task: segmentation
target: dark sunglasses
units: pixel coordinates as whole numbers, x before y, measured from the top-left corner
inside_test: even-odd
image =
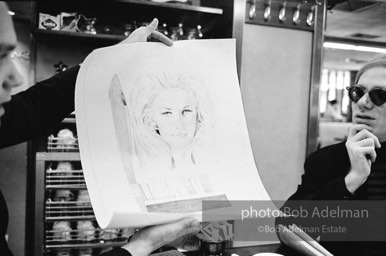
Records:
[[[368,91],[369,97],[373,104],[377,106],[379,106],[385,103],[386,101],[386,90],[384,89],[379,88],[375,88]],[[350,98],[352,102],[356,103],[366,94],[367,90],[363,87],[356,85],[355,86],[347,87],[349,98]]]

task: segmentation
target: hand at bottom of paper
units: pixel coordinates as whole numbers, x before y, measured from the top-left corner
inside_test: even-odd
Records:
[[[129,243],[122,247],[124,249],[130,252],[134,256],[146,256],[155,250],[173,241],[182,236],[192,233],[198,232],[200,229],[200,224],[197,220],[190,218],[185,218],[175,222],[154,226],[141,230],[133,235],[130,240]]]

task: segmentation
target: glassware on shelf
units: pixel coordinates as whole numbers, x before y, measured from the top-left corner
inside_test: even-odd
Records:
[[[170,39],[173,41],[181,40],[186,39],[184,32],[183,25],[184,24],[180,23],[179,22],[178,27],[174,27],[170,28],[171,33],[170,34]]]
[[[199,39],[203,38],[203,34],[201,29],[202,29],[201,25],[197,25],[197,27],[195,28],[191,28],[187,29],[187,39],[190,40]]]
[[[72,166],[71,162],[67,161],[60,161],[57,166],[56,171],[58,171],[57,175],[60,176],[71,176],[72,170],[73,170],[73,166]]]
[[[121,230],[117,229],[104,229],[99,231],[99,238],[100,240],[108,242],[109,241],[113,241],[117,239],[118,239],[119,231]]]
[[[197,30],[194,28],[192,28],[188,30],[187,37],[188,40],[192,40],[197,39]]]
[[[201,25],[197,25],[197,34],[198,38],[203,38],[203,34],[201,28],[202,30],[202,26]]]
[[[111,29],[110,25],[104,25],[98,30],[97,31],[98,33],[105,34],[109,34],[111,33]]]
[[[85,249],[80,249],[79,252],[78,256],[90,256],[94,255],[91,253],[93,252],[91,248],[87,248]]]
[[[134,25],[132,24],[127,23],[123,25],[124,29],[124,33],[123,31],[124,36],[126,36],[126,37],[130,35],[134,30]]]
[[[58,163],[56,169],[52,169],[51,166],[47,171],[47,177],[46,181],[47,185],[65,185],[69,183],[69,181],[72,177],[73,167],[71,163],[67,161],[59,162]]]
[[[62,250],[55,251],[55,254],[53,255],[58,256],[72,256],[72,255],[70,250],[60,249]]]
[[[76,241],[77,240],[78,240],[82,242],[89,242],[95,239],[95,230],[96,230],[92,222],[93,221],[87,220],[77,221],[77,229],[78,233]]]
[[[76,139],[72,131],[68,129],[63,129],[58,132],[58,145],[59,147],[68,148],[72,148],[76,143]]]
[[[73,201],[74,197],[74,195],[70,190],[66,189],[61,189],[63,190],[56,190],[55,192],[54,201],[60,202],[64,202]]]
[[[56,190],[81,189],[86,188],[84,176],[82,170],[74,170],[71,162],[64,161],[57,164],[57,169],[53,169],[50,166],[46,171],[46,177],[45,182],[47,188]],[[55,201],[61,201],[55,199],[51,197]],[[62,201],[68,201],[67,199]],[[63,197],[66,198],[66,196]]]
[[[184,24],[180,23],[178,25],[178,40],[183,40],[185,38],[184,33],[183,25]]]
[[[169,30],[166,23],[164,23],[163,22],[162,27],[158,28],[158,31],[168,37],[169,37]]]
[[[60,161],[57,166],[57,170],[60,170],[65,172],[66,173],[71,172],[73,170],[73,166],[72,166],[71,162],[67,161]]]
[[[161,3],[175,2],[182,3],[188,3],[191,1],[185,0],[151,0],[152,2]]]
[[[52,241],[60,244],[61,243],[66,243],[70,241],[71,241],[71,234],[72,230],[71,225],[69,221],[56,221],[53,223],[52,232],[52,236],[50,237]]]
[[[76,205],[81,206],[90,206],[91,204],[89,194],[87,190],[79,190],[78,194],[77,199]]]
[[[68,207],[67,207],[69,202],[73,201],[74,197],[73,193],[69,190],[68,189],[64,189],[62,190],[57,190],[53,193],[55,193],[53,202],[49,201],[46,203],[46,207],[47,217],[60,218],[68,216],[70,212],[68,211]]]
[[[77,138],[74,136],[73,132],[69,129],[66,128],[59,131],[56,137],[54,135],[50,135],[48,138],[47,148],[48,152],[77,152],[78,150],[78,145]]]
[[[76,26],[78,19],[78,14],[75,12],[67,13],[69,12],[61,12],[60,17],[60,30],[63,31],[72,32],[76,32]]]
[[[92,34],[96,34],[95,23],[97,20],[98,19],[94,17],[88,18],[85,15],[81,14],[80,13],[77,23],[77,31],[79,32]]]
[[[170,39],[173,41],[177,41],[178,39],[178,29],[176,28],[171,28],[171,32]]]

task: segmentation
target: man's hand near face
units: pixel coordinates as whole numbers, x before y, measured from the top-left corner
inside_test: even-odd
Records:
[[[381,145],[377,137],[371,132],[372,128],[366,125],[362,124],[355,124],[350,127],[346,144],[346,146],[350,161],[351,165],[351,169],[345,178],[346,187],[352,194],[365,182],[371,171],[371,165],[376,159],[376,153],[375,148],[380,148]]]

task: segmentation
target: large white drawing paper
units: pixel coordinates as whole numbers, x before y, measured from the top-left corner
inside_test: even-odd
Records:
[[[82,165],[94,211],[99,225],[103,228],[129,226],[135,227],[162,223],[178,219],[187,215],[201,219],[202,200],[219,200],[225,203],[222,207],[229,206],[228,200],[269,200],[255,165],[248,136],[236,69],[235,42],[232,38],[222,40],[201,40],[176,42],[171,48],[161,43],[141,43],[123,44],[97,50],[90,54],[81,66],[76,85],[76,115]]]

